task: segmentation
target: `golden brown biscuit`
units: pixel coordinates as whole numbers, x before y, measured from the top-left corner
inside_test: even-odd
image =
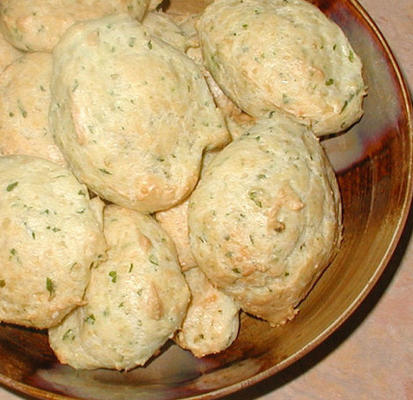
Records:
[[[128,13],[141,21],[147,8],[149,0],[62,0],[58,1],[52,0],[1,0],[0,5],[0,29],[11,44],[24,51],[43,51],[48,52],[52,51],[62,35],[71,25],[78,21],[99,18],[107,15],[124,13]]]
[[[86,305],[75,310],[57,327],[49,330],[49,340],[60,361],[75,368],[88,369],[101,368],[130,369],[143,364],[168,340],[181,325],[186,312],[190,297],[189,291],[179,267],[173,244],[152,217],[109,204],[104,210],[104,232],[109,247],[108,259],[92,271],[91,280],[85,295]]]
[[[44,158],[61,165],[66,165],[63,156],[54,141],[48,127],[48,112],[50,104],[50,83],[52,72],[52,55],[45,53],[31,53],[23,56],[14,61],[0,76],[0,155],[23,154]]]
[[[212,160],[190,198],[188,220],[192,252],[199,266],[213,284],[235,299],[244,311],[267,320],[274,325],[284,322],[295,315],[297,305],[307,293],[316,279],[329,263],[339,244],[341,231],[341,206],[338,188],[334,173],[321,147],[311,131],[291,119],[273,115],[272,119],[261,120],[252,128],[229,145]]]
[[[203,152],[223,145],[230,140],[222,115],[215,105],[200,71],[194,63],[180,51],[147,33],[142,25],[128,17],[114,16],[85,23],[78,23],[69,30],[54,51],[54,73],[51,86],[52,100],[49,116],[50,127],[55,136],[56,141],[77,177],[103,198],[125,207],[144,212],[152,212],[170,208],[188,196],[197,182]]]
[[[106,245],[102,231],[102,211],[103,203],[97,198],[90,201],[86,187],[78,182],[69,170],[43,159],[27,156],[2,156],[0,162],[0,320],[30,327],[43,328],[54,326],[75,307],[83,303],[84,291],[89,281],[90,267],[100,262],[104,257]]]
[[[238,333],[239,327],[239,314],[240,308],[232,299],[221,291],[213,287],[204,274],[200,269],[196,267],[185,272],[185,278],[191,291],[192,299],[187,313],[182,326],[175,338],[176,343],[181,347],[189,350],[197,357],[204,357],[205,355],[217,353],[228,348],[235,339]]]
[[[302,123],[310,125],[317,136],[343,131],[359,119],[362,114],[362,101],[365,94],[361,62],[340,28],[311,3],[303,0],[215,0],[205,11],[197,25],[206,66],[223,91],[244,111],[255,117],[266,117],[271,111],[281,110],[300,119]]]

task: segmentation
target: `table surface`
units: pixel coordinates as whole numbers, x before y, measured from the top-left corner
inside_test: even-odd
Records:
[[[305,357],[277,375],[241,392],[228,396],[226,400],[362,400],[413,400],[413,297],[413,242],[410,238],[413,225],[413,212],[411,212],[404,232],[393,257],[380,280],[366,300],[346,323],[326,341]],[[411,88],[413,88],[413,0],[359,0],[378,25],[393,51]],[[0,387],[0,400],[14,400],[29,399]]]

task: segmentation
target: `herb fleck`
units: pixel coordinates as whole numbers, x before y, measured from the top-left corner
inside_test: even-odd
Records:
[[[149,43],[148,41],[147,45],[150,50],[153,48],[151,40],[149,40]]]
[[[132,263],[131,263],[128,271],[129,273],[132,272],[133,268],[134,268],[134,264]]]
[[[90,314],[84,321],[92,325],[94,324],[96,319],[95,318],[94,314]]]
[[[85,196],[86,194],[83,190],[79,190],[78,193],[78,195]]]
[[[130,37],[128,43],[129,47],[134,47],[136,40],[136,38],[134,37]]]
[[[0,282],[0,288],[6,287],[5,286],[6,284],[5,280],[1,279]]]
[[[257,194],[258,195],[256,191],[250,191],[248,195],[251,200],[260,208],[262,208],[262,202],[257,198]]]
[[[331,78],[329,79],[324,83],[328,86],[329,86],[333,84],[334,84],[334,79]]]
[[[238,268],[234,268],[231,270],[235,273],[240,274],[241,272]]]
[[[154,255],[152,253],[149,257],[149,261],[153,264],[155,265],[159,265],[158,261]]]
[[[53,295],[55,291],[55,285],[53,281],[48,276],[46,279],[46,288],[49,293],[50,297],[53,296]]]
[[[99,171],[105,174],[112,175],[110,174],[112,173],[107,170],[103,168],[99,168]]]
[[[18,107],[24,119],[25,118],[27,117],[27,112],[24,108],[19,99],[18,101]]]
[[[63,340],[72,340],[72,342],[75,338],[75,336],[72,329],[68,329],[64,334],[62,337]]]
[[[112,278],[112,283],[116,283],[117,281],[117,272],[115,271],[110,271],[108,275]]]
[[[10,184],[6,187],[6,191],[9,192],[10,192],[14,189],[15,189],[18,184],[17,180],[16,182],[14,182]]]
[[[77,79],[76,81],[75,79],[74,84],[72,88],[72,92],[75,92],[79,85],[79,83]]]
[[[348,57],[348,58],[350,62],[353,62],[354,60],[354,54],[351,50]]]

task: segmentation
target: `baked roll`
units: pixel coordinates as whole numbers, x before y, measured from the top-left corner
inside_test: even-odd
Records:
[[[49,130],[48,121],[48,114],[50,103],[50,83],[52,74],[53,60],[49,53],[28,53],[14,61],[0,76],[0,155],[21,154],[30,155],[46,159],[64,166],[66,163]]]
[[[113,14],[128,13],[138,20],[142,19],[148,6],[149,0],[58,0],[1,0],[0,5],[0,29],[8,41],[17,48],[26,51],[36,51],[51,52],[65,31],[76,22],[104,17]]]
[[[85,295],[86,305],[78,308],[68,315],[61,324],[49,331],[49,341],[59,360],[63,363],[79,369],[110,368],[121,370],[127,370],[143,364],[168,340],[181,325],[186,312],[190,297],[189,291],[178,264],[173,244],[152,217],[113,205],[108,205],[104,211],[104,232],[109,248],[107,260],[92,270],[91,280]]]
[[[318,141],[306,127],[287,117],[274,115],[271,119],[259,120],[256,125],[230,144],[211,161],[190,198],[188,212],[189,233],[192,252],[198,265],[214,285],[236,300],[244,311],[268,321],[273,325],[281,324],[294,317],[297,306],[307,293],[317,278],[330,262],[338,247],[341,235],[341,205],[338,187],[333,170]]]
[[[157,38],[150,36],[141,24],[128,17],[113,16],[102,19],[77,24],[69,30],[54,51],[54,70],[51,87],[52,99],[49,117],[50,127],[57,143],[78,179],[86,184],[100,196],[116,204],[146,213],[170,208],[188,196],[197,182],[203,152],[226,144],[230,140],[222,115],[215,105],[199,69],[185,54]]]
[[[206,66],[224,93],[244,111],[254,117],[266,117],[273,111],[281,111],[296,117],[303,123],[311,127],[317,136],[343,131],[357,121],[362,115],[362,101],[366,92],[362,74],[362,63],[340,28],[311,3],[304,0],[216,0],[206,8],[197,25]]]
[[[105,257],[106,245],[102,230],[102,213],[103,203],[97,198],[90,200],[86,187],[78,182],[69,170],[43,159],[21,155],[0,157],[0,282],[0,321],[38,328],[46,328],[56,325],[74,308],[84,303],[83,296],[89,280],[91,266],[95,266]]]

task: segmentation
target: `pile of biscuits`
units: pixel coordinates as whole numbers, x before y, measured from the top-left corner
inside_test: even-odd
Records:
[[[3,0],[0,9],[0,321],[48,330],[50,344],[60,361],[80,369],[107,368],[126,370],[145,364],[170,338],[199,358],[228,348],[238,335],[240,310],[279,326],[295,317],[299,304],[337,252],[341,238],[341,200],[335,175],[317,137],[341,132],[360,120],[365,89],[361,61],[338,26],[305,0],[215,0],[200,14],[162,13],[157,1],[141,0],[24,1]]]

